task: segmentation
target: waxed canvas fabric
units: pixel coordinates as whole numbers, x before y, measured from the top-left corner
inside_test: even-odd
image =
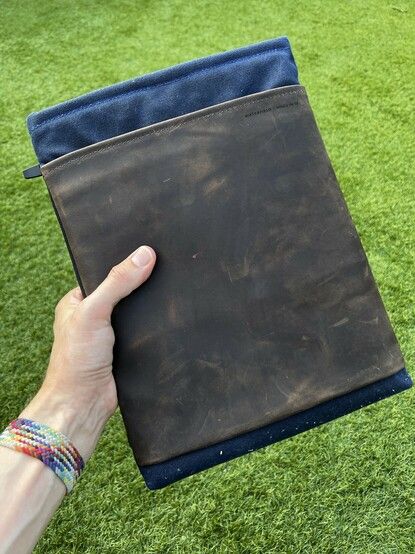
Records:
[[[44,164],[67,153],[112,137],[232,99],[283,86],[298,84],[298,74],[288,38],[282,37],[184,63],[140,77],[110,86],[29,115],[27,122],[34,149],[40,164]]]
[[[113,137],[227,101],[275,88],[298,84],[298,73],[288,40],[283,37],[190,62],[100,90],[31,115],[28,119],[28,126],[36,154],[41,166],[64,155]],[[220,463],[309,429],[410,387],[412,381],[404,368],[396,374],[271,424],[161,462],[148,465],[141,465],[140,469],[149,488],[156,489]]]

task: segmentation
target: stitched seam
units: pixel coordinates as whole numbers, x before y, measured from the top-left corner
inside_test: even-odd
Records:
[[[53,116],[31,127],[33,131],[55,120],[61,119],[74,112],[78,111],[82,111],[91,107],[92,106],[97,106],[118,98],[128,97],[142,91],[168,85],[172,83],[177,82],[197,74],[202,74],[208,71],[213,67],[217,67],[234,64],[247,59],[251,59],[268,54],[274,50],[291,50],[288,46],[277,48],[275,46],[256,54],[242,56],[234,60],[231,60],[220,62],[205,68],[195,69],[184,75],[159,83],[143,86],[128,92],[116,94],[107,98],[90,102],[90,103],[73,108],[64,113]]]
[[[114,144],[99,147],[88,153],[71,159],[61,165],[52,168],[44,172],[44,177],[49,176],[58,170],[60,170],[67,166],[85,159],[87,159],[101,152],[112,150],[120,146],[134,142],[139,142],[146,137],[157,134],[160,135],[168,131],[172,131],[182,127],[196,120],[208,119],[213,116],[221,114],[228,111],[235,111],[247,105],[253,105],[266,100],[270,98],[270,96],[266,96],[261,98],[241,103],[236,106],[229,106],[218,111],[203,115],[199,115],[196,111],[192,117],[177,125],[171,124],[165,127],[146,132],[132,138],[118,141]],[[305,91],[302,89],[296,89],[298,90],[274,94],[278,97],[301,94],[305,96]],[[278,91],[278,89],[273,90]]]

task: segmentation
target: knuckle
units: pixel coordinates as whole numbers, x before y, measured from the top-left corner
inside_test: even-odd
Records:
[[[53,323],[53,331],[55,337],[58,333],[60,328],[60,325],[56,319],[55,320]]]
[[[110,279],[119,283],[124,283],[128,282],[129,278],[129,275],[127,269],[123,263],[117,265],[112,267],[109,274]]]
[[[82,304],[80,304],[74,312],[72,317],[75,324],[78,324],[82,322],[89,317],[90,309],[90,303],[85,300]]]
[[[56,303],[55,310],[55,316],[59,316],[62,311],[63,311],[64,307],[64,300],[62,299],[61,298],[57,304]]]
[[[83,330],[87,330],[90,328],[92,320],[91,315],[87,309],[83,308],[82,309],[78,309],[73,313],[69,322],[68,323],[68,330],[71,334],[71,332],[78,332]]]

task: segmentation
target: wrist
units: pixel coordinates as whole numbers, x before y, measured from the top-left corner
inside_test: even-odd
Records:
[[[89,459],[101,434],[103,428],[109,416],[101,406],[99,400],[92,400],[88,403],[81,401],[73,396],[66,395],[49,387],[43,385],[36,395],[19,416],[46,424],[65,435],[74,445],[78,450],[85,462]]]

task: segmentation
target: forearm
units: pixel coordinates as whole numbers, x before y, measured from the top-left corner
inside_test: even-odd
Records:
[[[23,453],[0,446],[0,554],[23,554],[31,551],[56,510],[64,498],[66,490],[62,481],[45,465],[39,460]],[[45,424],[65,434],[78,449],[85,462],[90,456],[94,449],[106,420],[98,401],[92,400],[85,406],[73,399],[70,401],[44,386],[19,416]]]
[[[20,554],[31,552],[43,530],[60,504],[65,494],[65,485],[41,461],[21,453],[4,448],[0,448],[0,550],[1,554]]]

